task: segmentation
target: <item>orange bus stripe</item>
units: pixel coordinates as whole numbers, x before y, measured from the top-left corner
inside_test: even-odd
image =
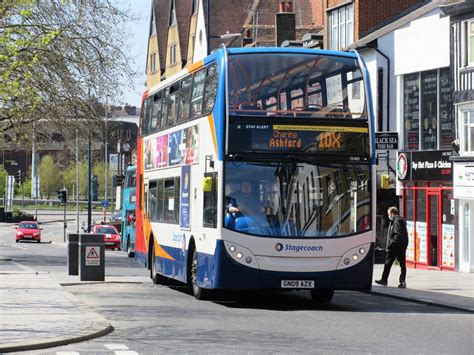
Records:
[[[190,73],[192,73],[197,70],[204,66],[204,62],[202,60],[192,64],[188,67],[187,68]]]
[[[215,130],[214,121],[213,115],[212,114],[208,116],[208,119],[211,131],[213,142],[213,143],[215,150],[216,156],[217,154],[217,143]]]

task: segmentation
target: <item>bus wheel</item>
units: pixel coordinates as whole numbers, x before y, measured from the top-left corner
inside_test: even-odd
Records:
[[[197,283],[197,252],[195,248],[193,251],[193,255],[190,270],[190,284],[194,297],[198,300],[207,300],[211,298],[212,291],[208,289],[201,288]]]
[[[134,253],[131,249],[130,240],[131,239],[127,238],[127,249],[126,247],[128,257],[132,258],[133,256],[134,258]]]
[[[312,289],[311,291],[312,301],[315,303],[320,304],[327,303],[331,301],[334,295],[334,290],[330,289]]]
[[[156,261],[154,244],[151,251],[151,261],[150,276],[154,284],[167,285],[168,283],[168,278],[156,272]]]

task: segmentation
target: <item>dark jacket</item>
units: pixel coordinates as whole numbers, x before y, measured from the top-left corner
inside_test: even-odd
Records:
[[[402,249],[406,249],[408,245],[408,234],[405,220],[402,216],[397,216],[391,223],[389,231],[390,231],[389,236],[387,249],[389,250]]]

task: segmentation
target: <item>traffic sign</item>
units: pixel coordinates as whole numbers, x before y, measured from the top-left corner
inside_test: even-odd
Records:
[[[103,200],[102,202],[101,200],[101,204],[103,208],[107,208],[109,206],[109,202],[107,200]]]

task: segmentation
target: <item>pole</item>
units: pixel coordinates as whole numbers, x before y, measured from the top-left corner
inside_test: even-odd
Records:
[[[105,120],[105,168],[105,172],[104,193],[104,200],[108,202],[108,195],[107,193],[108,183],[108,137],[107,139],[108,131],[108,125],[107,127],[108,119],[108,114],[107,103],[106,101]],[[104,214],[104,222],[106,221],[107,207],[105,207]]]
[[[63,231],[64,229],[63,237],[65,243],[66,241],[66,231],[67,227],[66,218],[66,204],[64,204],[64,226]]]
[[[79,158],[78,137],[78,130],[76,127],[76,189],[75,193],[76,199],[76,233],[79,233],[80,224],[79,219]]]
[[[88,138],[88,217],[87,221],[88,221],[87,230],[90,234],[91,222],[91,183],[92,185],[91,176],[91,136],[90,129],[89,127]]]
[[[211,0],[207,0],[207,52],[208,56],[211,52],[210,43],[211,33],[210,35],[211,27],[211,19],[210,21],[211,12],[210,8],[211,4]]]
[[[37,220],[37,206],[38,186],[37,181],[36,160],[36,125],[34,121],[33,123],[33,137],[32,158],[32,186],[34,186],[33,191],[34,191],[35,209],[35,220]]]

